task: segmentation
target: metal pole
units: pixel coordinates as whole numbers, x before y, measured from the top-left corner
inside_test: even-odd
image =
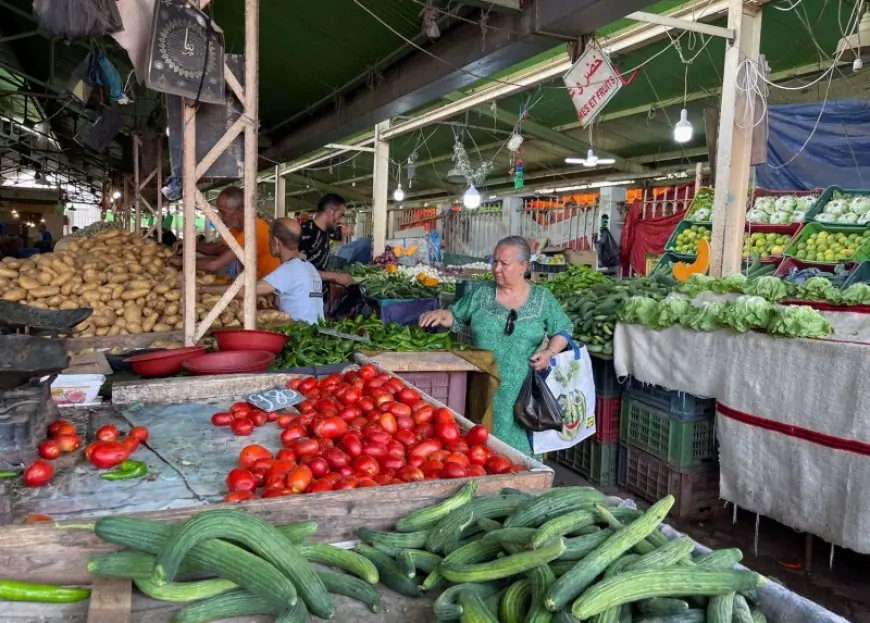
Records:
[[[141,235],[141,206],[140,169],[141,165],[140,158],[140,135],[134,133],[133,138],[134,183],[135,219],[134,230],[137,235]]]
[[[184,305],[183,328],[185,345],[190,346],[195,344],[196,324],[196,253],[195,212],[197,187],[195,174],[196,168],[196,109],[184,103],[183,108],[183,242],[183,297]]]
[[[157,169],[156,178],[157,195],[156,212],[157,225],[156,229],[158,242],[162,244],[162,203],[163,199],[162,190],[163,183],[162,176],[162,151],[163,137],[159,136],[157,143],[157,161],[156,165]]]
[[[390,123],[388,120],[375,125],[375,150],[373,178],[372,218],[373,252],[375,256],[383,254],[386,244],[388,215],[387,211],[389,176],[389,141],[384,140],[380,137],[389,129]]]
[[[257,222],[256,198],[258,165],[258,89],[259,67],[258,63],[259,39],[259,0],[245,0],[245,97],[244,108],[248,123],[245,129],[244,148],[244,192],[245,196],[244,209],[245,236],[244,255],[244,325],[246,329],[256,329],[257,246],[256,226]]]
[[[275,166],[274,199],[274,218],[281,218],[286,216],[286,180],[280,173],[280,165]]]

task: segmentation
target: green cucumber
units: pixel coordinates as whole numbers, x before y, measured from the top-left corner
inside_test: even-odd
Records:
[[[426,542],[426,550],[435,553],[443,552],[448,544],[458,542],[462,531],[480,518],[487,518],[491,519],[505,517],[511,514],[527,499],[523,496],[509,495],[477,499],[470,501],[443,518],[430,532]]]
[[[544,544],[554,538],[565,536],[580,529],[594,524],[596,517],[594,511],[584,509],[567,513],[546,522],[538,528],[536,533],[531,542],[532,548],[536,549]]]
[[[752,618],[754,623],[767,623],[767,619],[765,615],[761,611],[757,610],[752,610]]]
[[[250,593],[243,589],[237,589],[209,599],[185,607],[174,614],[171,623],[206,623],[226,618],[261,615],[276,615],[279,611],[278,607],[272,602],[264,598]]]
[[[626,570],[638,570],[652,568],[661,568],[673,566],[691,554],[695,547],[695,542],[689,537],[685,536],[670,541],[665,545],[641,557],[630,565]]]
[[[424,546],[429,533],[428,531],[405,532],[404,533],[379,531],[370,529],[365,527],[360,527],[357,532],[360,539],[371,545],[376,543],[398,549],[419,548]]]
[[[551,623],[554,614],[545,608],[545,600],[548,590],[556,580],[555,575],[550,567],[546,565],[540,565],[530,570],[527,574],[530,582],[532,595],[532,601],[531,608],[526,619],[526,623]]]
[[[502,595],[499,605],[499,619],[501,623],[524,623],[525,619],[525,614],[530,610],[532,595],[531,584],[528,579],[520,579],[509,586]]]
[[[502,528],[502,529],[490,532],[483,536],[480,540],[487,543],[496,542],[504,544],[506,543],[519,545],[525,547],[529,545],[532,537],[536,534],[537,530],[533,528]]]
[[[439,567],[439,573],[447,580],[455,583],[472,582],[484,582],[509,577],[532,569],[537,566],[546,564],[557,558],[564,552],[565,544],[563,539],[556,539],[540,549],[511,555],[493,561],[475,564],[468,564],[450,563],[445,560]]]
[[[462,609],[462,614],[460,620],[461,623],[499,623],[498,619],[487,607],[484,601],[476,592],[468,591],[460,591],[457,601]]]
[[[621,615],[621,607],[613,607],[597,615],[593,620],[594,623],[619,623]]]
[[[463,612],[462,608],[457,601],[460,593],[464,591],[469,591],[477,593],[484,600],[499,593],[499,588],[498,584],[492,583],[487,583],[475,584],[467,583],[453,586],[443,591],[435,601],[433,606],[435,615],[438,621],[460,621]]]
[[[490,532],[502,529],[503,525],[502,523],[491,519],[485,518],[479,518],[476,523],[478,527],[480,527],[483,532]]]
[[[417,571],[421,571],[428,574],[434,570],[441,563],[442,558],[436,554],[424,550],[412,549],[403,550],[403,554],[408,557],[411,563]]]
[[[707,608],[707,623],[731,623],[733,615],[733,602],[735,593],[732,592],[725,595],[718,595],[710,598]]]
[[[380,612],[383,608],[383,601],[381,596],[370,583],[355,577],[345,574],[318,570],[317,574],[329,593],[346,596],[365,604],[373,612]]]
[[[625,527],[623,521],[627,520],[632,522],[637,520],[643,513],[632,519],[622,519],[616,514],[617,508],[611,509],[600,507],[596,507],[596,512],[612,530],[619,530]],[[645,555],[652,552],[658,547],[665,544],[668,540],[661,534],[663,540],[657,542],[652,532],[649,537],[637,543],[633,548],[635,552],[641,555]],[[630,511],[636,509],[626,509]]]
[[[403,574],[394,560],[386,554],[364,544],[361,543],[357,545],[357,552],[361,555],[369,559],[376,567],[379,574],[380,582],[389,588],[407,597],[419,597],[421,593],[415,582],[410,579]]]
[[[414,532],[435,526],[440,521],[454,511],[472,500],[477,487],[477,480],[472,480],[460,489],[456,494],[440,503],[426,508],[415,511],[399,519],[396,523],[396,530],[400,532]]]
[[[646,615],[664,616],[682,613],[689,609],[689,604],[684,600],[673,598],[661,597],[663,598],[654,598],[641,601],[637,603],[638,610],[642,613]]]
[[[299,544],[298,548],[300,555],[310,562],[338,569],[354,575],[371,584],[376,584],[378,580],[378,571],[371,561],[353,551],[322,543],[311,543]]]
[[[699,556],[694,559],[695,564],[700,567],[710,569],[730,569],[742,560],[743,555],[741,550],[737,548],[728,548],[730,549],[715,550]]]
[[[504,527],[538,527],[553,518],[576,510],[591,509],[594,504],[603,502],[605,495],[591,487],[560,487],[549,491],[524,504],[504,522]]]
[[[133,579],[142,578],[150,578],[156,559],[154,555],[143,552],[133,551],[121,551],[91,559],[86,566],[89,574],[96,576],[102,576],[121,577]],[[190,566],[182,564],[181,574],[186,574],[191,572]]]
[[[677,595],[684,596],[712,596],[729,594],[734,591],[750,590],[758,587],[763,581],[760,575],[746,571],[718,571],[678,568],[650,569],[638,571],[628,571],[600,582],[590,587],[573,603],[572,610],[573,615],[581,620],[589,618],[611,607],[644,599]]]
[[[623,572],[624,571],[643,557],[636,554],[626,554],[614,562],[609,566],[605,572],[604,577],[608,578]]]
[[[302,543],[309,537],[314,535],[318,529],[318,524],[314,521],[304,521],[294,523],[276,526],[283,536],[293,543]]]
[[[683,612],[669,615],[656,615],[646,616],[638,620],[638,623],[705,623],[707,619],[705,611],[701,609],[690,609]]]
[[[484,542],[480,540],[463,546],[452,552],[444,558],[441,564],[447,563],[460,564],[470,564],[479,563],[495,559],[502,551],[502,545],[498,542]],[[420,589],[424,591],[434,590],[445,580],[440,572],[440,566],[431,571],[421,584]]]
[[[182,560],[192,548],[211,539],[225,539],[241,543],[275,566],[290,579],[310,612],[322,618],[331,618],[334,614],[334,606],[325,587],[309,563],[300,553],[297,547],[288,541],[275,527],[256,516],[236,510],[215,510],[199,513],[189,520],[162,545],[151,578],[158,585],[174,579]]]
[[[152,582],[150,578],[133,578],[133,584],[146,596],[157,600],[178,603],[186,603],[210,598],[238,588],[236,584],[228,580],[218,578],[186,582],[170,582],[160,586]]]
[[[746,600],[741,594],[735,594],[733,601],[733,623],[753,623],[752,613],[751,609]]]
[[[408,552],[410,550],[400,550],[398,554],[395,557],[397,565],[403,574],[410,579],[415,579],[417,570],[412,558]]]
[[[654,505],[640,518],[610,536],[594,551],[584,558],[570,571],[559,578],[550,590],[546,602],[547,609],[556,612],[586,590],[607,567],[645,538],[659,525],[674,503],[674,496],[668,495]],[[589,616],[579,617],[575,610],[574,615],[582,619]]]
[[[574,537],[565,539],[566,546],[566,550],[560,558],[561,561],[577,561],[587,556],[605,542],[612,535],[614,531],[609,529],[605,529],[586,536]]]

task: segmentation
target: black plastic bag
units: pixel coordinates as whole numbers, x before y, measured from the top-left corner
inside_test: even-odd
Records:
[[[540,432],[548,430],[563,430],[563,416],[561,407],[547,386],[545,379],[530,366],[529,372],[520,390],[517,401],[514,407],[514,420],[522,427],[531,432]]]
[[[69,40],[87,39],[111,34],[123,30],[123,23],[115,0],[34,0],[33,11],[38,23],[48,36]]]
[[[608,228],[602,227],[599,233],[598,250],[598,254],[599,264],[604,267],[614,267],[619,265],[620,261],[620,249],[619,245],[610,232]]]

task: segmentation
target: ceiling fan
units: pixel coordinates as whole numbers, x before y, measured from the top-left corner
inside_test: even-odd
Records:
[[[591,168],[600,165],[608,165],[616,163],[614,158],[599,158],[594,152],[592,148],[589,148],[586,158],[574,158],[570,157],[565,159],[566,164],[579,164]]]

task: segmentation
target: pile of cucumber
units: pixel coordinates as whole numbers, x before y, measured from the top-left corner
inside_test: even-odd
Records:
[[[506,488],[496,497],[474,498],[475,482],[471,482],[453,497],[398,520],[395,532],[360,529],[360,553],[374,561],[384,585],[406,596],[417,596],[426,591],[442,591],[433,605],[437,620],[465,623],[566,623],[580,621],[603,623],[758,623],[766,620],[758,609],[756,590],[765,580],[752,571],[731,569],[743,557],[739,549],[728,549],[695,556],[694,543],[688,536],[670,541],[657,529],[675,501],[668,495],[644,513],[635,509],[608,506],[604,495],[591,487],[566,487],[553,489],[537,497]]]
[[[303,623],[309,621],[309,613],[327,620],[335,616],[332,594],[343,595],[365,603],[374,613],[382,610],[382,597],[374,588],[380,578],[375,564],[355,552],[307,540],[318,530],[315,521],[274,526],[250,514],[234,510],[215,510],[199,513],[180,527],[146,519],[127,517],[100,518],[95,525],[95,533],[104,540],[130,549],[90,560],[87,570],[93,575],[131,578],[135,586],[147,596],[161,601],[186,603],[173,617],[173,623],[204,623],[228,618],[259,615],[274,615],[278,623]],[[206,574],[216,578],[196,581],[180,581],[179,575]]]
[[[675,283],[671,278],[659,276],[606,282],[596,284],[567,296],[559,297],[564,309],[574,324],[574,339],[578,344],[586,346],[591,354],[613,355],[613,329],[616,325],[618,312],[626,301],[633,296],[645,296],[660,300],[666,297],[673,289]]]

